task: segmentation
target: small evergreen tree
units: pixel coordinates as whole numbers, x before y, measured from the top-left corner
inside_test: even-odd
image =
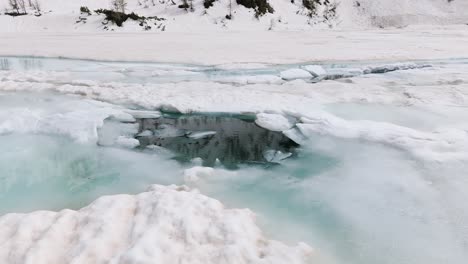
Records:
[[[188,9],[190,6],[187,0],[182,0],[182,4],[178,6],[180,8],[186,10],[184,11],[188,11]]]
[[[305,8],[309,10],[309,14],[308,15],[309,17],[313,17],[313,16],[317,15],[317,7],[320,5],[322,5],[321,0],[302,0],[302,3]],[[325,2],[328,2],[328,0],[325,0]]]
[[[271,6],[267,0],[236,0],[237,4],[242,5],[247,8],[250,8],[255,10],[255,17],[259,17],[267,13],[272,13],[275,11],[274,10]]]
[[[9,4],[11,9],[15,12],[16,12],[17,15],[22,14],[26,14],[26,5],[24,0],[9,0]]]
[[[111,2],[113,10],[117,12],[125,13],[125,10],[127,5],[127,1],[125,0],[112,0],[112,2]]]

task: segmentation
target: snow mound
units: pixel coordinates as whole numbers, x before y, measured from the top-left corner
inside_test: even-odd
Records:
[[[468,160],[468,131],[464,128],[446,128],[435,131],[429,132],[419,130],[397,125],[391,123],[366,120],[345,120],[336,116],[324,112],[318,113],[314,116],[309,116],[301,118],[301,123],[296,125],[301,133],[307,137],[311,137],[317,134],[334,136],[338,138],[353,139],[359,139],[384,144],[405,150],[418,158],[442,162],[450,160],[456,160],[464,162]]]
[[[312,74],[305,70],[299,69],[287,69],[289,70],[282,71],[280,74],[281,78],[284,80],[307,79],[311,79],[312,78]]]
[[[224,263],[309,263],[312,252],[311,248],[301,242],[293,248],[278,242],[266,239],[255,223],[253,212],[246,209],[225,209],[221,203],[186,187],[153,185],[149,191],[135,195],[124,195],[104,196],[79,211],[65,210],[59,212],[39,211],[28,214],[10,214],[0,217],[0,263],[45,263],[49,264],[76,263],[187,263],[193,264]]]
[[[259,113],[260,114],[257,114],[255,122],[258,126],[262,127],[271,131],[284,131],[289,129],[293,127],[294,125],[294,121],[289,119],[288,118],[284,116],[279,114]]]

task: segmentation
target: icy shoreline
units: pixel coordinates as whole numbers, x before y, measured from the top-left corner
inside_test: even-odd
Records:
[[[175,32],[157,33],[50,33],[46,32],[26,33],[0,33],[0,56],[34,56],[115,61],[181,63],[204,65],[229,65],[258,63],[269,64],[286,64],[319,61],[364,61],[368,60],[402,61],[422,59],[446,59],[462,57],[467,54],[468,36],[465,25],[458,26],[442,26],[438,27],[414,26],[401,29],[370,30],[362,31],[336,31],[316,30],[312,31],[244,32],[201,32],[179,33]],[[120,43],[116,48],[115,43]]]
[[[100,81],[101,75],[87,75],[86,66],[82,66],[71,74],[66,71],[48,71],[47,67],[16,70],[0,72],[2,91],[52,91],[67,94],[77,94],[96,100],[140,107],[146,109],[185,113],[213,112],[262,114],[266,112],[284,116],[297,120],[290,124],[277,123],[278,118],[274,116],[263,120],[262,126],[275,130],[276,125],[291,138],[304,137],[316,133],[344,138],[357,138],[390,145],[407,151],[419,158],[442,161],[467,159],[468,136],[465,131],[467,125],[464,121],[454,122],[448,127],[443,126],[426,129],[399,124],[394,124],[384,118],[379,120],[348,120],[330,113],[323,109],[323,104],[344,103],[360,103],[393,106],[414,106],[430,113],[426,118],[432,115],[446,116],[448,120],[461,118],[468,104],[465,81],[467,77],[463,69],[468,67],[464,60],[448,61],[431,66],[423,64],[419,65],[410,63],[391,64],[386,66],[372,66],[340,65],[324,67],[318,65],[302,66],[294,66],[280,70],[270,70],[266,67],[259,68],[268,73],[261,75],[250,75],[251,71],[234,71],[231,77],[228,70],[218,77],[201,77],[191,81],[193,75],[201,75],[196,66],[187,67],[155,64],[156,70],[149,64],[145,65],[118,63],[114,65],[95,62],[99,70],[114,78],[134,78],[134,83]],[[97,136],[73,135],[73,137],[85,137],[83,141]],[[168,79],[158,79],[160,74],[172,77]],[[42,59],[32,59],[31,64],[40,63]],[[111,110],[103,110],[104,117]],[[313,82],[314,78],[323,79],[319,82]],[[95,125],[103,118],[98,116]],[[155,75],[155,79],[143,79]],[[439,85],[444,85],[445,89],[440,89]],[[296,129],[286,130],[296,125]],[[263,101],[259,98],[270,98]],[[215,76],[218,71],[213,70]],[[333,80],[337,76],[341,78]]]

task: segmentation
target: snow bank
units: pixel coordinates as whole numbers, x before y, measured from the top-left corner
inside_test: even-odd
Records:
[[[281,78],[284,80],[307,79],[311,79],[312,78],[312,74],[305,70],[299,69],[287,69],[289,70],[282,71],[280,74]]]
[[[289,263],[293,264],[310,263],[312,255],[311,248],[302,243],[294,247],[287,246],[279,242],[266,239],[255,223],[253,213],[246,209],[225,209],[221,203],[184,187],[153,185],[149,191],[135,195],[118,195],[101,197],[88,206],[77,211],[65,210],[58,212],[39,211],[28,214],[9,214],[0,218],[0,263],[35,263],[39,264],[86,263],[188,263],[192,264],[223,263]]]
[[[98,130],[103,124],[104,119],[113,115],[118,115],[124,113],[120,107],[109,104],[91,100],[81,100],[76,97],[50,97],[39,95],[34,99],[23,99],[19,96],[0,97],[0,135],[14,132],[19,133],[46,133],[62,135],[82,143],[95,143],[98,139]],[[27,107],[23,106],[29,104]]]
[[[413,64],[399,64],[382,67],[369,66],[355,69],[360,72],[369,71],[383,72],[398,68],[407,68],[411,70],[357,76],[335,81],[324,81],[317,83],[310,83],[303,80],[295,80],[278,84],[260,84],[246,85],[219,83],[207,81],[166,82],[145,84],[129,83],[86,82],[65,84],[59,82],[61,77],[45,74],[41,72],[0,72],[0,90],[9,91],[53,91],[69,94],[79,94],[89,98],[115,103],[138,106],[147,109],[169,109],[183,113],[200,112],[216,112],[253,113],[257,114],[257,124],[268,129],[278,131],[288,131],[299,119],[303,124],[297,124],[301,133],[286,132],[294,140],[300,140],[305,135],[311,137],[316,133],[338,137],[360,139],[386,144],[408,151],[418,158],[442,161],[450,159],[459,160],[466,160],[468,156],[468,124],[466,120],[468,103],[467,64],[447,61],[431,67],[414,69]],[[64,103],[63,114],[49,114],[29,109],[21,109],[12,113],[4,113],[4,121],[0,125],[5,134],[13,129],[31,131],[64,134],[81,141],[96,141],[96,130],[107,116],[113,115],[125,120],[132,117],[125,116],[125,110],[103,103],[99,106],[93,106],[90,102],[76,105]],[[347,104],[370,105],[357,114],[358,118],[366,115],[369,120],[359,120],[346,113],[330,113],[324,106],[331,104]],[[424,115],[417,115],[412,119],[402,117],[395,119],[388,116],[389,112],[380,110],[376,105],[408,108],[408,114],[413,110],[428,113]],[[107,142],[100,142],[106,145],[118,144],[129,146],[135,146],[136,141],[116,138]],[[339,65],[339,68],[328,66],[327,74],[334,71],[338,73],[352,72],[355,66]],[[86,130],[77,129],[72,125],[57,128],[55,124],[66,124],[77,119]],[[148,112],[133,112],[134,115],[159,116],[159,111]],[[130,127],[123,135],[131,138],[136,132]],[[110,133],[105,138],[110,139],[120,135]],[[89,115],[96,119],[84,118]]]
[[[190,63],[204,65],[222,64],[222,65],[254,62],[271,64],[306,63],[321,61],[381,60],[390,61],[405,61],[417,59],[437,59],[460,58],[467,54],[468,40],[467,25],[444,27],[414,27],[402,29],[355,31],[334,31],[278,32],[274,31],[264,32],[238,32],[230,31],[222,33],[212,32],[175,32],[134,34],[129,32],[97,33],[75,33],[71,31],[64,33],[51,32],[33,33],[26,32],[16,33],[0,33],[0,55],[79,58],[96,60],[164,62],[173,63]],[[119,42],[118,49],[114,44]]]
[[[467,127],[459,129],[453,128],[436,131],[430,133],[389,123],[364,120],[359,120],[349,121],[326,113],[322,113],[312,117],[303,117],[297,127],[302,134],[311,137],[317,134],[326,135],[348,139],[358,139],[380,143],[399,148],[409,152],[418,158],[425,160],[430,160],[443,162],[449,160],[468,161],[468,132]]]

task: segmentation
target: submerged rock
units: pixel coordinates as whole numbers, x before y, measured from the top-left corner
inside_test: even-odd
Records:
[[[275,150],[267,150],[263,153],[264,159],[271,163],[282,163],[280,162],[292,156],[292,153],[289,152],[285,153]]]

